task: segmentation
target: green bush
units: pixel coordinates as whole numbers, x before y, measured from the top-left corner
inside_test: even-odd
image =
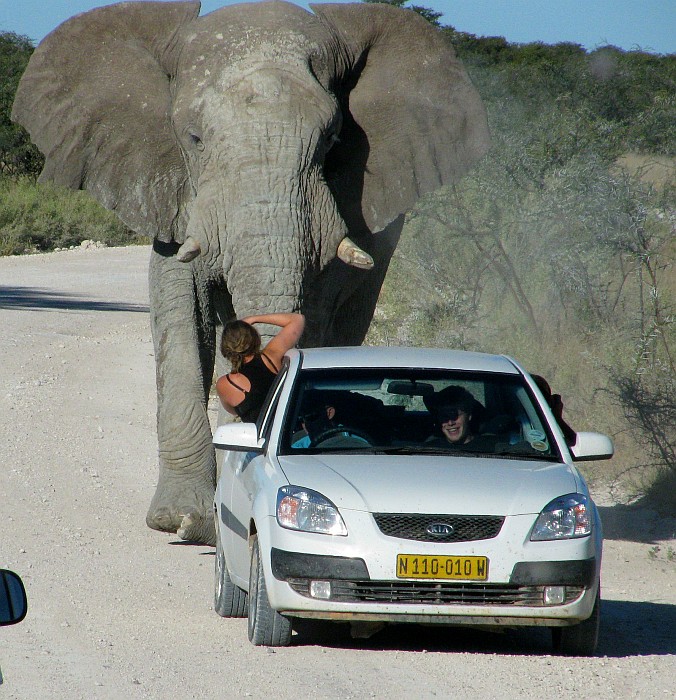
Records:
[[[85,192],[68,190],[49,185],[36,185],[31,178],[24,177],[18,179],[0,178],[0,255],[16,255],[34,252],[41,252],[78,245],[84,240],[94,240],[110,245],[144,244],[150,242],[147,238],[139,236],[125,227],[116,216],[102,207]]]

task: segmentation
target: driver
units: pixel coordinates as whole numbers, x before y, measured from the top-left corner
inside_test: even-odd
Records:
[[[311,394],[304,402],[304,406],[309,406],[308,410],[301,413],[300,419],[303,430],[292,437],[292,447],[297,450],[316,446],[329,447],[355,446],[355,444],[370,444],[366,439],[354,433],[338,419],[337,402],[334,398],[327,396],[321,397]],[[326,439],[321,438],[326,434]]]
[[[336,412],[335,407],[329,405],[322,409],[304,414],[300,418],[303,433],[292,442],[292,447],[297,448],[306,448],[311,446],[312,440],[322,433],[336,426],[334,420]]]

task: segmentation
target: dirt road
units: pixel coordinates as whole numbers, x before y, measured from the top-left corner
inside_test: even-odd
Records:
[[[222,620],[212,610],[214,549],[180,543],[175,536],[149,531],[143,520],[156,483],[154,364],[147,309],[147,247],[69,251],[18,258],[0,258],[0,523],[0,566],[17,571],[25,580],[31,608],[23,624],[0,629],[0,665],[4,679],[0,699],[239,698],[293,699],[304,698],[540,698],[544,697],[621,698],[673,698],[676,675],[675,519],[658,518],[653,512],[609,504],[599,492],[607,538],[603,568],[604,603],[599,656],[589,659],[551,656],[549,635],[544,629],[494,634],[466,630],[398,627],[386,629],[368,640],[352,640],[341,627],[302,629],[289,648],[272,650],[248,644],[245,620]]]

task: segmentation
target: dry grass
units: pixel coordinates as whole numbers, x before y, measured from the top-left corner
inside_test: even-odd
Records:
[[[676,182],[676,158],[658,154],[627,153],[617,160],[617,164],[631,175],[637,177],[643,182],[653,186],[660,190]]]

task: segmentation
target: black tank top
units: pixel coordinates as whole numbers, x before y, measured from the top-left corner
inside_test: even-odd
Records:
[[[260,355],[256,355],[253,359],[242,366],[239,372],[250,381],[250,390],[246,391],[233,382],[227,374],[226,379],[234,386],[244,393],[244,400],[234,408],[237,414],[243,422],[256,422],[263,404],[276,375],[265,363]]]

